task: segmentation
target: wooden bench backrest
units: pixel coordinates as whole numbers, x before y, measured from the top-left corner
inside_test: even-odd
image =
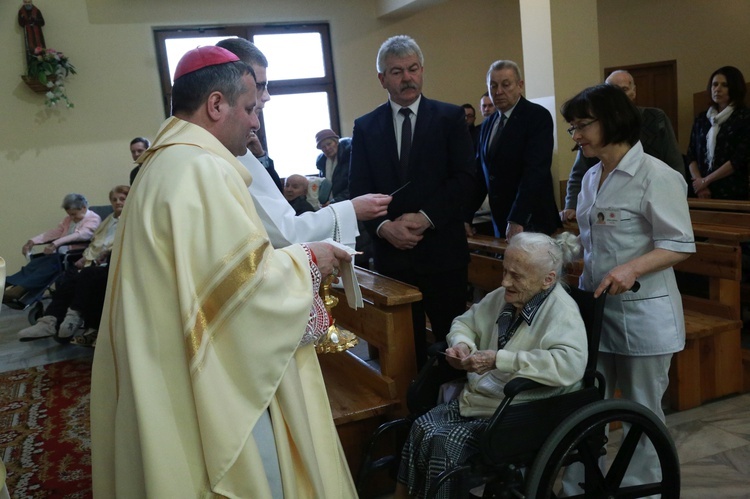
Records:
[[[690,214],[692,222],[696,223],[716,225],[721,225],[746,228],[750,226],[750,213],[738,212],[691,209]]]
[[[471,285],[483,291],[490,292],[502,286],[503,270],[503,261],[497,258],[473,253],[471,253],[468,274],[468,280]]]
[[[735,212],[741,212],[750,213],[750,201],[729,200],[709,199],[688,198],[688,205],[691,210],[709,210]]]
[[[686,290],[682,290],[683,307],[687,310],[692,310],[702,313],[730,319],[738,319],[740,315],[740,282],[742,277],[741,258],[741,253],[739,245],[727,245],[704,242],[696,242],[696,253],[674,266],[675,270],[682,273],[700,275],[708,278],[708,299],[689,295]]]
[[[411,303],[421,300],[422,295],[417,288],[355,266],[356,274],[365,305],[363,309],[355,310],[348,306],[342,289],[332,288],[331,293],[339,299],[339,304],[332,309],[332,314],[339,325],[350,330],[366,341],[371,349],[378,350],[379,372],[370,374],[395,382],[397,398],[403,403],[410,382],[416,375],[416,371],[411,310]],[[351,377],[362,370],[359,362],[351,352],[338,354],[343,359],[350,358],[357,366],[349,364]],[[406,407],[405,402],[401,407],[405,415]],[[344,377],[349,380],[357,378]]]
[[[703,242],[696,242],[696,253],[692,255],[687,259],[675,265],[674,269],[681,272],[736,281],[741,281],[741,255],[740,248],[737,246]]]

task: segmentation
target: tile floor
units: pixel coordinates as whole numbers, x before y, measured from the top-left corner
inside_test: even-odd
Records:
[[[89,356],[93,356],[93,349],[86,348],[70,345],[62,345],[50,338],[46,338],[29,342],[20,342],[17,337],[17,332],[30,325],[27,318],[27,311],[18,311],[3,305],[0,311],[0,372],[4,372],[37,366],[69,359]]]
[[[674,438],[682,466],[682,499],[730,498],[750,498],[750,393],[713,402],[691,410],[667,415],[667,424]],[[17,340],[16,332],[28,325],[25,312],[14,311],[3,305],[0,314],[0,372],[24,368],[93,354],[93,350],[69,345],[61,345],[50,339],[22,343]]]

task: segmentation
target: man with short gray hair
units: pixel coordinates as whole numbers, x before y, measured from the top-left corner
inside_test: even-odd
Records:
[[[472,216],[487,194],[496,237],[504,237],[509,240],[518,233],[528,231],[552,234],[560,225],[554,195],[551,171],[552,154],[554,141],[552,116],[547,109],[523,98],[524,83],[517,63],[507,60],[497,60],[490,67],[487,74],[488,92],[497,110],[492,116],[484,120],[480,134],[476,168],[479,175],[475,196],[470,207]]]
[[[383,42],[377,57],[378,80],[388,94],[388,101],[371,112],[355,120],[350,167],[350,196],[375,192],[394,193],[386,214],[364,223],[372,238],[375,269],[380,273],[419,287],[424,299],[413,307],[415,346],[418,366],[426,360],[425,312],[430,319],[433,333],[438,340],[444,339],[454,318],[465,311],[468,261],[468,248],[464,232],[462,216],[473,185],[473,147],[462,107],[429,99],[422,95],[423,64],[424,58],[419,47],[412,38],[400,34]]]

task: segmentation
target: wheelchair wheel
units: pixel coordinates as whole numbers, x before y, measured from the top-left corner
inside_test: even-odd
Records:
[[[582,408],[564,420],[547,439],[537,455],[527,477],[525,498],[556,498],[560,492],[562,476],[565,467],[573,463],[582,463],[585,473],[585,480],[581,476],[585,493],[566,497],[604,498],[625,497],[634,498],[660,494],[662,498],[680,498],[680,468],[676,449],[667,428],[651,411],[637,403],[627,400],[610,399],[592,403]],[[633,458],[636,446],[643,436],[653,445],[657,455],[662,479],[653,483],[625,486],[622,481]],[[607,426],[614,422],[623,422],[623,437],[619,444],[608,446]],[[600,464],[603,460],[607,463],[602,471]],[[599,459],[607,453],[606,459]]]
[[[42,317],[44,309],[44,304],[40,301],[36,301],[30,308],[27,316],[28,318],[28,322],[32,325],[37,323],[38,319]]]

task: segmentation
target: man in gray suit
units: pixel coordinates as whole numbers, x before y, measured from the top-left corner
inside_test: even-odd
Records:
[[[679,150],[673,129],[668,117],[662,110],[655,108],[638,107],[642,118],[640,140],[646,153],[659,159],[685,177],[685,169],[684,160]],[[562,222],[575,220],[576,216],[577,197],[580,191],[582,178],[588,169],[600,161],[596,158],[585,158],[579,150],[568,180],[564,211],[559,212]],[[615,70],[607,78],[604,83],[621,88],[634,103],[636,98],[636,86],[631,74],[624,70]]]

